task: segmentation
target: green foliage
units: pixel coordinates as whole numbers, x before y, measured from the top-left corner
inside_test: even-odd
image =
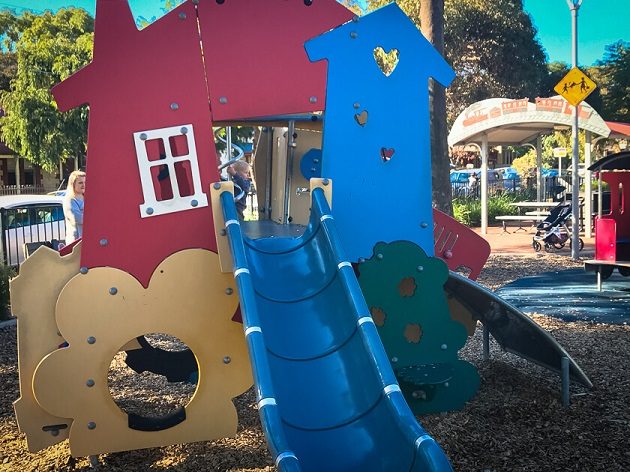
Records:
[[[533,168],[537,168],[537,161],[536,152],[533,150],[529,150],[526,154],[513,160],[511,165],[518,173],[521,177],[526,176],[529,171]]]
[[[453,208],[454,218],[458,221],[470,227],[479,226],[481,223],[481,200],[476,198],[457,198],[453,200]],[[505,215],[513,215],[517,214],[518,208],[510,204],[519,200],[519,197],[511,194],[503,194],[488,197],[488,218],[490,222],[495,222],[496,216]]]
[[[85,154],[87,136],[87,108],[79,108],[62,114],[58,110],[50,92],[50,88],[90,62],[92,57],[94,19],[83,9],[60,9],[57,13],[46,12],[42,15],[22,14],[7,26],[7,40],[17,56],[17,74],[11,82],[10,91],[0,94],[0,100],[6,115],[0,121],[3,138],[6,144],[20,155],[49,171],[56,170],[59,161]],[[5,24],[1,22],[7,18],[4,14],[0,19],[0,27]]]
[[[523,97],[533,98],[540,95],[540,88],[546,74],[544,50],[535,37],[536,32],[530,16],[523,9],[522,0],[445,0],[445,47],[447,59],[458,75],[447,91],[447,106],[448,120],[451,124],[463,109],[474,102],[494,97],[518,98]]]
[[[609,120],[625,122],[630,122],[630,42],[623,41],[619,41],[606,47],[606,53],[603,61],[598,62],[598,70],[596,74],[595,80],[599,87],[601,92],[603,103],[603,108],[600,113],[605,119]]]
[[[4,264],[5,263],[0,263],[0,321],[8,319],[10,316],[10,300],[9,283],[10,279],[16,275],[15,271],[10,267]]]

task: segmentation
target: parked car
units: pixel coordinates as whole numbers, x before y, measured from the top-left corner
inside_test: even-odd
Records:
[[[558,171],[557,169],[543,168],[541,171],[541,175],[544,177],[558,177],[559,175]]]
[[[64,197],[44,195],[12,195],[8,196],[0,196],[0,223],[2,227],[2,252],[5,263],[11,266],[18,266],[23,262],[25,255],[24,247],[26,243],[63,241],[65,237],[65,224],[62,203]]]
[[[457,197],[480,195],[480,180],[481,170],[477,168],[475,169],[464,169],[451,171],[450,175],[450,179],[453,195]],[[492,194],[500,192],[503,190],[503,183],[501,177],[498,172],[492,169],[488,169],[487,173],[488,179],[488,192]],[[472,173],[476,174],[478,178],[476,185],[471,185],[469,180]]]
[[[503,181],[503,186],[505,190],[510,191],[515,191],[520,190],[521,186],[521,178],[515,168],[511,167],[504,167],[497,170],[501,176]]]

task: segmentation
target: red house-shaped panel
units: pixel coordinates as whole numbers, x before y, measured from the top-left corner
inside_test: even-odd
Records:
[[[216,252],[211,208],[198,203],[186,210],[151,217],[140,212],[148,190],[141,185],[134,133],[171,127],[185,130],[187,134],[174,137],[160,148],[158,140],[147,139],[148,160],[160,159],[160,154],[185,154],[193,143],[198,157],[198,171],[185,163],[176,164],[177,177],[180,182],[180,193],[190,193],[192,169],[198,172],[198,183],[207,194],[210,183],[219,180],[211,131],[211,121],[195,6],[188,1],[142,31],[138,31],[126,0],[97,0],[93,62],[54,88],[53,93],[60,109],[65,110],[87,103],[90,107],[87,167],[87,183],[82,258],[82,265],[87,267],[108,266],[121,269],[137,277],[143,285],[147,285],[152,272],[159,263],[171,254],[185,248],[206,248]],[[156,188],[155,192],[167,200],[172,189]],[[169,177],[166,181],[156,182],[156,187],[173,182]],[[153,166],[153,177],[162,168]],[[185,140],[195,134],[190,144]]]
[[[352,19],[354,14],[334,0],[314,0],[309,6],[302,0],[229,0],[222,3],[214,1],[203,1],[199,3],[199,18],[209,86],[213,120],[218,121],[317,111],[324,109],[326,74],[326,63],[310,63],[304,48],[305,41]]]

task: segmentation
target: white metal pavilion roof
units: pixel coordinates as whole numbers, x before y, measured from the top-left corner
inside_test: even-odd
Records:
[[[527,143],[535,139],[538,134],[552,131],[556,129],[570,129],[573,122],[573,108],[565,99],[558,95],[550,98],[537,98],[534,104],[526,98],[520,99],[494,98],[476,102],[465,109],[457,118],[451,129],[448,138],[449,146],[470,143],[480,143],[484,134],[487,134],[489,145],[511,145]],[[600,136],[607,137],[611,131],[599,114],[585,101],[579,107],[579,127]]]

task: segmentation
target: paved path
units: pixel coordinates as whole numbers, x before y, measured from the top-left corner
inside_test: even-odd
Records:
[[[501,226],[493,226],[488,228],[488,234],[482,236],[480,227],[472,229],[486,239],[490,244],[493,254],[536,254],[532,247],[532,239],[535,233],[535,229],[529,229],[526,231],[521,231],[508,233],[504,233]],[[590,254],[594,254],[594,238],[586,238],[582,237],[585,245],[584,249],[581,253],[581,256],[586,257]],[[568,244],[562,249],[554,252],[555,254],[571,256],[571,253]]]

